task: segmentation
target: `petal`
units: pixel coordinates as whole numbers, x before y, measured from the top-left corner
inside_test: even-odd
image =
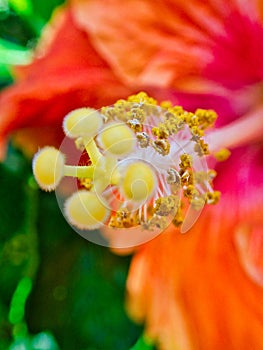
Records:
[[[64,115],[71,110],[83,106],[91,106],[96,108],[113,103],[116,99],[127,96],[131,91],[125,87],[119,82],[106,63],[92,47],[88,35],[76,26],[69,10],[56,15],[53,19],[54,24],[58,18],[57,28],[48,32],[48,42],[45,34],[38,50],[38,56],[30,66],[19,70],[19,77],[18,82],[4,91],[0,96],[0,107],[1,111],[0,130],[1,145],[9,132],[25,127],[34,127],[51,126],[56,128],[60,127]],[[49,35],[56,35],[50,38]]]
[[[260,4],[256,1],[250,1],[232,0],[227,2],[213,1],[204,2],[199,0],[187,2],[179,0],[167,1],[131,0],[124,2],[119,0],[101,1],[72,0],[75,19],[84,30],[90,35],[94,45],[110,64],[116,73],[128,83],[145,85],[172,86],[184,86],[195,77],[200,85],[200,74],[206,67],[211,65],[211,72],[217,69],[220,80],[229,78],[227,74],[220,78],[220,72],[224,69],[230,73],[237,71],[233,67],[234,57],[241,66],[246,65],[246,70],[239,73],[243,75],[259,69],[246,63],[247,58],[252,58],[259,63],[262,49],[262,30],[258,12]],[[215,64],[219,67],[214,67],[214,50],[219,50]],[[209,71],[203,78],[215,79]],[[241,34],[246,36],[244,40],[239,40]],[[229,52],[226,58],[222,55],[225,51]],[[249,48],[247,42],[251,44]],[[255,49],[259,48],[259,52]]]
[[[220,208],[213,207],[206,211],[193,229],[185,235],[181,235],[172,228],[140,250],[133,259],[128,280],[128,309],[133,319],[146,322],[146,333],[158,341],[160,349],[204,349],[247,349],[247,345],[254,349],[259,349],[263,347],[263,341],[261,336],[263,329],[263,309],[261,301],[263,297],[263,291],[262,286],[244,272],[240,255],[236,249],[234,238],[234,233],[236,229],[237,217],[228,218],[225,211],[226,202],[222,201]],[[262,237],[262,220],[260,236]]]
[[[30,158],[36,153],[38,149],[43,147],[47,145],[51,145],[59,149],[61,141],[64,136],[61,128],[57,128],[48,126],[41,127],[29,127],[20,129],[12,133],[11,139],[14,145],[20,149],[24,153],[26,157]]]
[[[183,236],[172,227],[155,239],[141,248],[135,255],[132,262],[127,287],[128,293],[127,306],[131,316],[138,321],[145,321],[147,333],[159,342],[161,349],[198,349],[202,350],[211,349],[247,349],[248,343],[251,349],[261,349],[263,345],[262,335],[263,329],[263,306],[261,301],[263,297],[263,223],[262,200],[263,193],[262,166],[262,145],[255,144],[250,146],[233,150],[232,155],[228,160],[217,167],[218,177],[214,187],[222,191],[222,199],[218,205],[206,208],[192,229]]]
[[[177,79],[181,79],[198,74],[201,68],[209,62],[211,58],[210,48],[211,40],[210,34],[222,29],[222,25],[218,20],[214,9],[204,5],[199,8],[193,1],[189,7],[186,2],[176,1],[146,1],[136,0],[124,2],[118,0],[104,1],[84,1],[74,0],[73,5],[74,17],[81,27],[89,33],[95,46],[107,60],[120,77],[128,83],[147,85],[167,86]],[[205,29],[200,28],[200,18]]]
[[[236,7],[224,20],[224,25],[225,29],[224,33],[219,33],[215,39],[212,47],[213,55],[213,59],[208,65],[203,73],[209,80],[213,80],[226,87],[235,90],[248,85],[260,83],[263,78],[263,63],[261,58],[263,54],[263,44],[262,40],[263,32],[263,24],[253,11],[246,13]]]
[[[163,1],[131,0],[124,2],[119,0],[99,1],[71,0],[75,20],[90,36],[92,43],[110,65],[115,73],[127,84],[156,87],[176,88],[182,91],[209,94],[216,94],[228,99],[235,113],[245,113],[262,98],[262,88],[260,84],[263,77],[263,65],[262,61],[263,47],[262,40],[263,30],[262,5],[260,1],[233,0],[226,2],[193,0],[189,2],[178,0]]]

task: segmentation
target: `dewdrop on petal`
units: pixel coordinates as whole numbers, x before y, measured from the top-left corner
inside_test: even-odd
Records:
[[[64,132],[67,136],[71,138],[86,137],[91,137],[95,136],[103,125],[103,119],[99,112],[92,108],[88,108],[82,107],[84,108],[79,108],[68,113],[65,117],[63,122],[63,126]]]
[[[99,137],[99,141],[102,148],[106,151],[114,155],[119,156],[123,156],[128,154],[132,152],[136,145],[136,138],[135,134],[126,124],[122,123],[111,123],[102,130]]]
[[[70,197],[66,200],[65,205],[65,213],[70,223],[78,228],[82,230],[91,230],[99,228],[108,219],[110,212],[105,202],[102,202],[100,198],[97,197],[95,193],[84,190],[81,190],[76,192]]]
[[[125,198],[128,200],[132,200],[136,202],[144,202],[148,200],[152,195],[156,187],[157,183],[157,179],[155,174],[151,167],[145,163],[141,162],[134,162],[127,166],[124,175],[123,180],[121,185],[121,189]]]
[[[33,159],[33,172],[36,180],[39,185],[43,190],[50,191],[54,190],[59,183],[63,176],[64,175],[63,170],[64,170],[65,158],[63,154],[58,150],[53,147],[47,146],[38,151],[35,155]]]

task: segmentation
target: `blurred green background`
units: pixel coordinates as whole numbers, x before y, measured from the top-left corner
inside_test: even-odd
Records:
[[[69,227],[61,213],[54,194],[47,194],[39,190],[32,177],[30,160],[24,158],[22,154],[10,144],[6,159],[0,166],[0,339],[0,350],[53,350],[57,349],[68,350],[95,350],[104,349],[124,350],[132,348],[136,350],[153,349],[141,338],[142,328],[132,323],[126,315],[124,309],[125,287],[130,257],[118,257],[105,248],[88,242],[82,238]],[[63,2],[59,0],[11,0],[0,0],[0,85],[1,89],[13,83],[9,68],[15,64],[25,64],[30,60],[31,52],[35,45],[43,27],[50,17],[54,8]]]

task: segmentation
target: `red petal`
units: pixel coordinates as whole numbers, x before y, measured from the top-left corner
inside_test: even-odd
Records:
[[[0,99],[1,118],[0,123],[0,138],[2,143],[5,136],[12,131],[25,127],[53,126],[61,129],[61,123],[65,114],[71,110],[83,106],[89,106],[97,108],[113,103],[117,99],[128,95],[132,92],[120,83],[105,62],[92,47],[88,35],[77,27],[73,20],[70,11],[59,14],[59,26],[54,33],[50,43],[43,56],[38,58],[29,66],[19,71],[19,81],[1,94]],[[56,15],[53,22],[56,23]]]

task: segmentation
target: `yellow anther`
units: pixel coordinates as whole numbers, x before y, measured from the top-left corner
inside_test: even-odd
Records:
[[[89,178],[80,178],[80,185],[84,187],[87,190],[91,190],[91,189],[93,185],[92,180]]]
[[[179,173],[175,170],[176,169],[171,168],[167,170],[168,175],[166,179],[167,183],[171,185],[175,185],[176,183],[180,188],[181,180]]]
[[[172,108],[173,106],[171,101],[165,100],[166,101],[162,101],[160,104],[161,108],[166,109]]]
[[[194,197],[199,195],[199,193],[193,185],[189,185],[184,191],[184,196],[187,198],[192,199]]]
[[[102,200],[97,197],[95,193],[84,190],[79,190],[81,191],[76,192],[70,197],[66,200],[65,205],[65,213],[70,223],[80,229],[85,229],[90,230],[95,229],[101,227],[105,223],[109,216],[110,212],[106,203],[102,202]]]
[[[171,109],[174,114],[178,116],[180,116],[184,114],[184,110],[182,106],[173,106],[175,107],[171,107],[173,108]]]
[[[194,149],[194,150],[200,157],[204,155],[208,155],[210,154],[208,146],[207,142],[206,144],[203,139],[201,139],[195,144]]]
[[[143,110],[141,106],[139,106],[133,105],[133,106],[128,114],[131,118],[132,120],[132,118],[136,119],[141,123],[143,123],[144,122],[146,118],[146,114],[144,108]]]
[[[221,194],[219,191],[215,191],[213,192],[207,192],[206,195],[206,203],[209,204],[217,204],[220,198]]]
[[[230,157],[231,153],[228,149],[224,148],[222,148],[222,149],[215,153],[214,154],[214,158],[215,156],[216,160],[220,161],[224,161],[228,159]]]
[[[175,134],[185,126],[185,121],[184,123],[183,115],[177,115],[176,113],[172,111],[169,111],[164,114],[165,123],[164,124],[170,135]]]
[[[182,225],[183,221],[183,216],[181,208],[178,208],[177,212],[174,217],[172,221],[172,222],[176,227],[180,227]]]
[[[175,212],[175,211],[179,204],[179,197],[172,195],[168,195],[170,196],[158,198],[155,202],[154,213],[161,216],[167,216]]]
[[[142,162],[134,162],[126,168],[121,186],[122,192],[126,199],[135,201],[136,202],[144,202],[151,198],[156,187],[157,182],[155,173],[150,166]]]
[[[125,208],[124,208],[117,211],[113,221],[112,220],[112,225],[116,224],[115,225],[115,227],[126,228],[132,227],[137,225],[139,224],[137,214],[135,213],[131,213]]]
[[[192,157],[188,154],[185,153],[180,156],[181,163],[180,161],[179,166],[182,169],[186,169],[192,167]]]
[[[198,126],[192,126],[191,128],[191,132],[193,136],[192,140],[193,139],[195,141],[199,141],[201,136],[202,138],[204,135],[204,131],[198,128]]]
[[[167,132],[168,130],[169,135],[177,134],[177,133],[179,130],[177,123],[176,124],[175,120],[168,120],[170,121],[165,121],[165,125]]]
[[[149,97],[145,92],[141,92],[135,95],[131,95],[133,96],[128,97],[128,101],[131,102],[139,103],[143,103],[151,105],[156,105],[157,103],[157,101],[151,97]]]
[[[82,136],[86,138],[94,137],[99,131],[103,124],[103,118],[99,112],[91,108],[80,108],[75,110],[74,110],[67,114],[64,119],[63,124],[63,128],[66,135],[71,138],[77,138]]]
[[[153,148],[160,154],[163,156],[165,156],[169,154],[170,150],[170,145],[168,141],[169,140],[163,139],[158,139],[152,142],[152,144]]]
[[[217,118],[217,115],[215,111],[213,110],[198,109],[195,111],[195,115],[198,117],[199,121],[200,128],[204,130],[205,129],[212,126]]]
[[[121,224],[120,226],[117,220],[116,216],[111,216],[110,220],[108,224],[109,227],[114,228],[122,228]]]
[[[50,191],[54,190],[59,183],[62,178],[64,174],[65,157],[61,152],[53,147],[46,146],[40,150],[36,153],[33,159],[33,172],[36,180],[40,187],[46,191]]]
[[[177,120],[177,116],[171,111],[170,110],[164,113],[164,117],[165,121],[175,121]]]
[[[187,185],[185,186],[192,185],[193,185],[194,181],[193,171],[188,169],[184,170],[183,168],[180,172],[181,180],[182,185]]]
[[[157,229],[164,230],[166,227],[167,229],[168,223],[166,217],[162,217],[154,215],[147,223],[149,228],[150,229],[159,228]]]
[[[169,136],[169,132],[165,124],[163,123],[159,123],[157,127],[153,127],[152,130],[152,134],[160,139],[167,139]]]
[[[217,172],[213,169],[209,169],[208,173],[208,177],[211,182],[217,175]]]
[[[101,109],[101,113],[105,119],[106,122],[113,120],[116,116],[116,112],[114,107],[110,106],[111,107],[102,107]]]
[[[131,119],[130,121],[129,119],[127,123],[130,128],[135,132],[142,132],[143,128],[142,124],[140,123],[138,119]]]
[[[200,123],[198,117],[193,113],[190,112],[186,113],[184,118],[185,122],[189,125],[190,128],[199,126]]]
[[[142,133],[137,133],[136,136],[138,142],[140,147],[143,148],[147,148],[149,146],[150,142],[150,138],[148,134],[144,132],[140,132]]]
[[[128,126],[123,123],[111,123],[103,129],[99,137],[99,141],[102,147],[105,151],[118,156],[124,156],[132,152],[136,145],[136,137],[134,133]]]

